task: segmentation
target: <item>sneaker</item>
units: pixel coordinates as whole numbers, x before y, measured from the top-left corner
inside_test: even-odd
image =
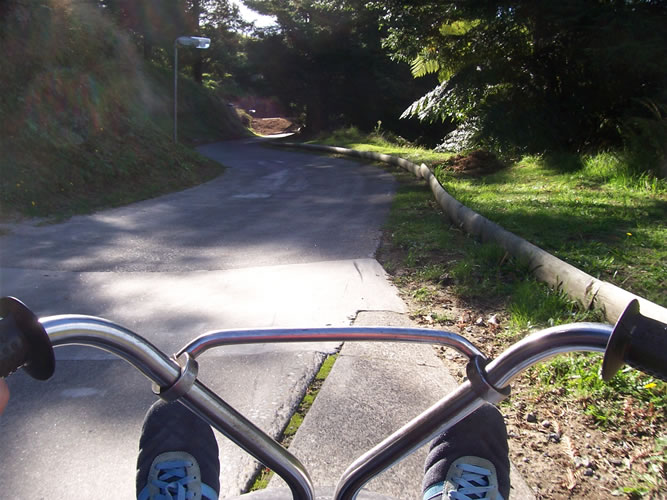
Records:
[[[165,499],[196,500],[202,499],[217,500],[219,489],[219,472],[218,447],[212,430],[209,425],[180,403],[159,401],[150,408],[145,418],[139,445],[139,455],[137,461],[136,492],[138,500],[160,500]]]
[[[495,407],[487,403],[434,440],[426,460],[426,470],[423,483],[423,500],[504,500],[509,498],[510,483],[509,478],[509,462],[506,430],[503,417]]]

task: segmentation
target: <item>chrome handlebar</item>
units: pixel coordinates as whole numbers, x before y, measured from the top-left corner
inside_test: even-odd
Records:
[[[171,400],[177,399],[219,431],[286,481],[295,499],[311,500],[315,499],[312,483],[304,466],[287,450],[220,398],[197,379],[197,357],[210,349],[227,345],[256,343],[342,341],[384,341],[438,344],[454,348],[469,359],[467,370],[468,379],[455,390],[353,462],[343,474],[333,496],[337,500],[353,500],[365,483],[474,411],[485,402],[497,403],[509,395],[509,382],[526,368],[557,354],[578,351],[604,352],[613,328],[603,324],[581,323],[555,327],[531,335],[509,348],[496,359],[490,362],[472,343],[456,333],[415,328],[334,328],[235,330],[211,332],[193,340],[172,357],[168,357],[155,346],[131,331],[104,319],[89,316],[63,315],[41,318],[40,322],[54,347],[74,344],[92,346],[115,354],[130,363],[154,383],[154,392],[164,399]]]

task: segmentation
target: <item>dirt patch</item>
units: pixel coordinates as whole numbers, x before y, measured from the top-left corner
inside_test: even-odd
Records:
[[[510,457],[539,499],[561,499],[584,498],[598,500],[614,497],[614,492],[633,482],[632,473],[646,472],[647,464],[642,460],[653,448],[653,437],[638,435],[625,429],[601,430],[595,427],[578,402],[563,399],[561,389],[556,387],[537,396],[528,376],[524,375],[512,384],[512,394],[507,402],[500,406],[506,421],[509,439]],[[491,357],[498,355],[505,347],[503,342],[493,340],[501,330],[505,319],[502,311],[490,314],[474,309],[464,309],[453,324],[444,327],[462,334]],[[436,348],[445,365],[460,382],[464,381],[466,359],[445,348]],[[644,498],[666,498],[659,494]],[[622,498],[642,498],[623,494]],[[629,422],[642,420],[629,418]]]
[[[651,465],[646,458],[652,454],[656,432],[640,428],[648,420],[633,414],[632,401],[626,401],[627,428],[600,430],[583,411],[585,402],[563,397],[562,390],[556,386],[538,395],[528,375],[523,375],[512,383],[512,396],[499,407],[506,420],[509,438],[510,457],[539,499],[561,499],[584,498],[598,500],[613,498],[637,498],[666,499],[667,494],[663,492],[640,496],[614,493],[624,486],[632,485],[637,474],[645,473]],[[483,302],[463,299],[453,292],[453,280],[446,274],[435,280],[423,280],[414,270],[402,265],[407,255],[406,251],[394,245],[390,234],[384,234],[377,257],[390,274],[409,310],[412,319],[422,326],[442,329],[461,334],[472,342],[490,358],[494,358],[513,342],[504,335],[509,319],[503,298],[487,298]],[[436,351],[454,377],[460,381],[464,380],[466,359],[451,349],[437,347]],[[435,252],[428,256],[428,264],[450,264],[458,257],[454,254]],[[663,481],[666,476],[663,462]]]
[[[493,153],[481,150],[477,150],[465,155],[457,155],[450,158],[442,164],[444,168],[456,174],[478,177],[494,173],[506,167]]]
[[[286,118],[278,117],[271,118],[252,118],[251,127],[254,132],[260,135],[273,135],[292,132],[296,132],[298,128],[292,121]]]

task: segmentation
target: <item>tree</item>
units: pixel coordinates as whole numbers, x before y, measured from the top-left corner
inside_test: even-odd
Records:
[[[185,68],[190,68],[193,79],[201,84],[205,69],[214,65],[215,57],[229,53],[229,43],[235,44],[238,32],[246,26],[241,19],[238,8],[228,0],[90,0],[96,2],[114,17],[117,24],[128,31],[142,48],[145,60],[150,60],[156,57],[156,48],[162,48],[162,60],[166,59],[163,54],[172,54],[174,40],[181,35],[206,35],[212,39],[212,51],[184,51],[181,55],[182,60],[181,65]]]
[[[203,73],[206,66],[211,67],[217,56],[225,58],[225,54],[237,54],[230,51],[231,46],[238,47],[239,32],[248,25],[242,21],[238,7],[227,0],[188,0],[186,5],[188,24],[188,33],[196,35],[205,35],[211,37],[213,46],[224,50],[196,51],[191,54],[193,79],[201,84],[203,80]]]
[[[277,17],[278,28],[259,31],[258,40],[249,47],[249,57],[255,62],[260,82],[279,96],[283,102],[305,112],[307,132],[314,133],[333,126],[353,124],[369,130],[380,120],[387,124],[397,119],[401,109],[417,95],[406,66],[391,61],[382,48],[377,16],[367,9],[363,0],[337,0],[325,2],[313,0],[245,0],[247,5],[260,13]]]
[[[175,38],[183,34],[190,23],[185,0],[99,0],[99,4],[109,12],[115,19],[117,24],[128,31],[143,48],[144,58],[148,60],[153,57],[153,51],[156,46],[169,51]]]
[[[477,140],[502,148],[542,150],[546,148],[578,149],[620,144],[622,131],[632,117],[648,115],[642,108],[649,103],[660,108],[666,104],[667,67],[662,63],[667,55],[667,4],[661,0],[509,0],[425,1],[406,2],[389,0],[374,2],[388,31],[384,44],[397,59],[410,62],[414,76],[437,73],[439,84],[407,109],[406,114],[425,120],[448,119],[452,117],[476,131]]]

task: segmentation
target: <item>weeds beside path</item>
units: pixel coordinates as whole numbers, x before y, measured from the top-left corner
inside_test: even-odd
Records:
[[[623,177],[619,156],[584,160],[582,168],[570,166],[559,172],[544,158],[527,158],[504,169],[456,169],[449,155],[421,154],[420,150],[356,136],[343,141],[339,133],[329,144],[393,154],[430,165],[450,192],[477,211],[588,272],[610,280],[665,306],[665,206],[665,182],[647,178]],[[513,384],[513,396],[500,407],[508,424],[512,459],[541,498],[659,498],[667,488],[665,469],[667,462],[667,437],[664,431],[667,385],[629,368],[618,374],[608,386],[598,378],[600,355],[565,355],[533,368]],[[427,186],[403,171],[394,170],[400,185],[377,257],[395,281],[416,322],[461,333],[492,357],[533,329],[561,323],[601,320],[595,312],[585,311],[557,291],[535,281],[526,266],[513,260],[499,246],[479,244],[448,224]],[[455,376],[464,377],[464,360],[449,351],[440,350],[441,358]]]

